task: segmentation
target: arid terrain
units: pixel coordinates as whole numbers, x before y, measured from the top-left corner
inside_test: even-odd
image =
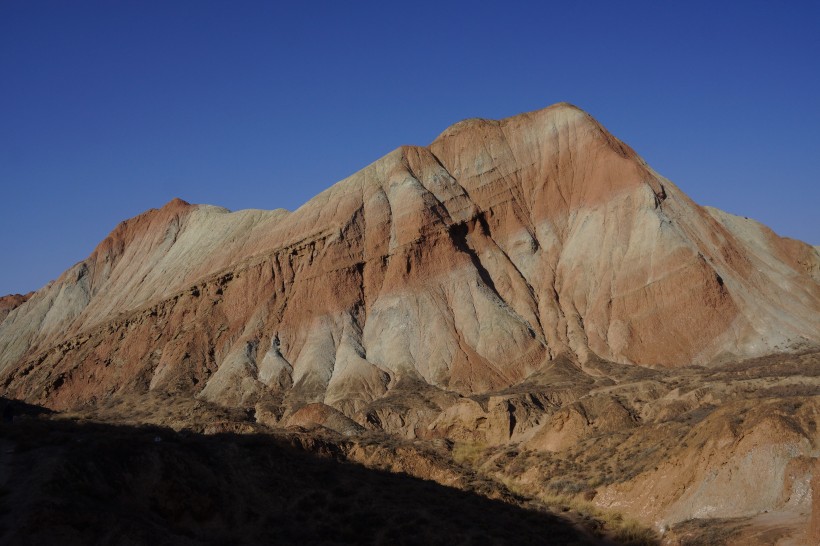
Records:
[[[35,293],[0,298],[0,394],[14,409],[14,420],[3,424],[0,476],[0,543],[271,543],[820,544],[820,252],[806,243],[781,237],[755,221],[698,205],[586,113],[565,103],[500,121],[470,119],[447,128],[429,147],[403,146],[295,209],[230,211],[176,200],[120,224],[87,258]]]

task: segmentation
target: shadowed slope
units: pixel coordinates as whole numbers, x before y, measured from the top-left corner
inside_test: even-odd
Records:
[[[298,435],[280,438],[262,434],[205,436],[156,427],[131,427],[62,420],[28,419],[2,426],[3,437],[0,464],[0,540],[5,544],[356,544],[592,544],[600,542],[574,524],[557,516],[402,475],[384,473],[341,461],[344,454],[333,443]]]

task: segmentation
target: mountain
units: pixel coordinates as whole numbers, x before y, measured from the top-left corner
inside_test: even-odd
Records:
[[[595,356],[614,362],[670,366],[711,363],[729,357],[752,357],[820,341],[820,255],[809,245],[780,238],[760,224],[696,205],[582,110],[561,104],[498,122],[474,119],[449,127],[428,147],[402,147],[325,191],[294,212],[249,210],[236,212],[176,200],[121,224],[85,259],[10,313],[0,326],[0,360],[7,392],[62,408],[70,400],[98,398],[123,389],[183,390],[229,404],[244,403],[270,389],[284,391],[294,400],[326,403],[352,412],[379,397],[404,375],[466,395],[517,384],[548,362],[565,357],[583,363]],[[49,376],[61,384],[40,397]]]
[[[403,146],[311,199],[296,211],[228,210],[178,200],[121,223],[87,258],[23,301],[14,300],[0,326],[0,394],[58,410],[109,406],[151,394],[190,398],[227,407],[252,408],[256,421],[274,426],[317,424],[349,435],[372,428],[409,438],[480,439],[493,445],[516,440],[542,451],[560,451],[587,436],[597,414],[608,422],[599,432],[632,425],[644,417],[632,398],[604,397],[593,406],[570,407],[596,388],[665,377],[696,364],[716,371],[728,363],[781,353],[808,354],[820,345],[820,253],[811,245],[780,237],[760,223],[696,204],[584,111],[565,103],[499,121],[470,118],[448,128],[427,147]],[[568,424],[580,419],[571,436],[551,429],[547,418],[562,412]],[[816,431],[802,436],[817,445]]]

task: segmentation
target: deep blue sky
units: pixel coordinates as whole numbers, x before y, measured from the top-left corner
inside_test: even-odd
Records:
[[[187,201],[239,208],[295,208],[325,188],[402,144],[428,144],[443,128],[465,117],[501,118],[566,100],[584,108],[697,201],[763,221],[779,233],[820,245],[820,2],[462,2],[339,2],[77,1],[1,0],[0,5],[0,294],[36,289],[82,258],[120,221],[179,196]]]

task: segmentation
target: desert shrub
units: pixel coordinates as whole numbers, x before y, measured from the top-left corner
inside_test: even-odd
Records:
[[[460,464],[472,467],[476,466],[484,451],[485,447],[483,443],[463,442],[456,442],[453,447],[452,456],[454,461]]]
[[[571,495],[573,495],[585,490],[588,487],[583,483],[572,480],[565,479],[563,480],[558,480],[550,482],[547,484],[549,488],[556,492]]]
[[[650,546],[659,544],[659,537],[655,531],[632,520],[620,518],[621,520],[610,526],[612,537],[620,544],[627,546]]]

